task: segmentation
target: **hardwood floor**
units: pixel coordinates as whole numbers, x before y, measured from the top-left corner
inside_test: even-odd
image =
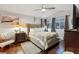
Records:
[[[62,54],[64,51],[64,40],[61,41],[55,45],[43,52],[40,53],[44,54]]]
[[[0,48],[1,49],[0,52],[0,53],[11,54],[16,54],[20,51],[19,50],[23,52],[22,48],[20,44],[15,44],[17,45],[11,45],[4,47],[6,48]]]
[[[39,54],[62,54],[64,51],[64,41],[63,40],[61,41],[55,45],[45,51],[40,52]],[[7,54],[24,54],[24,53],[20,44],[17,44],[10,47],[7,47],[3,50],[6,50],[1,53],[5,53],[4,52]]]
[[[22,49],[23,48],[19,45],[21,44],[11,47],[8,49],[6,51],[7,54],[18,54],[19,50],[23,52]]]

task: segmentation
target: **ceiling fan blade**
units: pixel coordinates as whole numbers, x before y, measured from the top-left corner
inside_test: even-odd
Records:
[[[40,11],[42,9],[34,9],[36,10],[32,10],[35,11]]]
[[[44,8],[47,9],[57,9],[54,7],[47,7],[49,8]]]

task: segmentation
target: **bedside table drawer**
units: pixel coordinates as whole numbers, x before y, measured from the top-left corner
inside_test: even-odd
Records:
[[[27,36],[26,33],[16,33],[15,36],[15,43],[18,43],[23,42],[27,40]]]

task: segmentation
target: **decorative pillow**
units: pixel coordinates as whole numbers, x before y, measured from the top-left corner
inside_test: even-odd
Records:
[[[2,42],[10,40],[12,38],[12,34],[8,33],[0,33],[0,42]]]

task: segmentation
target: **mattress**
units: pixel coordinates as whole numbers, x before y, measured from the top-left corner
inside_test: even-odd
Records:
[[[30,34],[30,41],[31,41],[43,50],[45,49],[43,45],[41,44],[39,40],[36,39],[39,39],[34,36],[31,36]]]
[[[15,42],[15,40],[11,39],[13,40],[9,40],[5,42],[0,43],[0,47],[2,48],[5,47],[5,46]]]
[[[48,43],[51,43],[49,41],[51,40],[52,41],[54,37],[54,42],[56,37],[57,37],[57,33],[55,32],[39,32],[33,33],[35,32],[29,34],[30,38],[30,40],[38,46],[43,50],[45,50],[49,47]]]

